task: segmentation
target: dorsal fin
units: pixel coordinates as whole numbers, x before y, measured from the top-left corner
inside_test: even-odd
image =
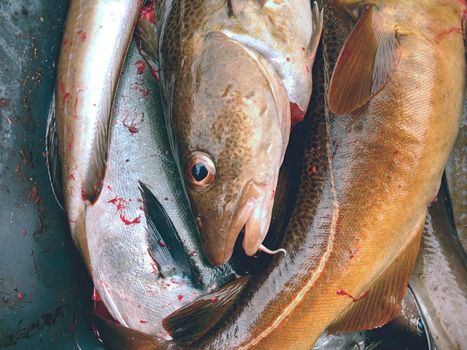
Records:
[[[46,145],[47,165],[49,178],[54,196],[57,202],[62,209],[64,208],[64,198],[62,186],[62,174],[61,161],[59,152],[56,126],[55,105],[55,92],[54,90],[49,108],[46,136]]]
[[[98,336],[107,349],[118,350],[158,350],[167,349],[171,342],[163,340],[154,336],[137,331],[123,326],[115,322],[106,319],[94,313],[86,313],[86,315],[92,323],[98,332]]]
[[[358,331],[376,328],[382,326],[397,316],[400,311],[400,306],[407,289],[409,279],[414,267],[416,258],[418,254],[425,222],[424,216],[411,235],[412,239],[406,245],[388,268],[361,296],[354,299],[354,303],[340,315],[328,329],[329,333],[353,332]]]
[[[185,249],[183,243],[176,230],[168,214],[149,188],[144,183],[139,182],[145,210],[146,217],[148,224],[148,237],[151,249],[151,253],[159,266],[161,273],[166,275],[177,274],[182,274],[189,278],[194,285],[200,285],[201,281],[200,275]]]
[[[244,276],[231,282],[214,292],[205,295],[193,302],[179,309],[165,318],[162,322],[164,327],[167,331],[177,342],[186,343],[192,343],[198,340],[204,335],[223,317],[228,310],[237,300],[250,278],[249,276]]]
[[[346,41],[340,53],[331,78],[328,100],[330,110],[334,113],[340,115],[346,115],[363,106],[384,87],[399,62],[400,56],[399,44],[395,27],[386,23],[382,15],[372,6],[368,5],[365,11]]]

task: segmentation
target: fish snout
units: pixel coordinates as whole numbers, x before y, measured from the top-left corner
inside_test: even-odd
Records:
[[[247,183],[238,203],[237,209],[233,215],[229,215],[229,219],[223,222],[212,222],[209,217],[197,217],[197,223],[202,237],[205,253],[209,261],[214,265],[220,265],[226,263],[232,256],[235,244],[242,230],[245,232],[242,244],[246,254],[250,256],[255,255],[264,239],[268,231],[272,212],[274,188],[273,184],[258,184],[251,181]],[[228,211],[229,206],[225,206],[224,211]]]

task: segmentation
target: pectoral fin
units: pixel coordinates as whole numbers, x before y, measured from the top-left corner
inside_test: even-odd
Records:
[[[334,322],[328,329],[328,333],[342,333],[352,332],[376,328],[382,326],[394,318],[399,314],[402,300],[407,290],[409,279],[414,267],[416,258],[418,254],[424,227],[425,217],[423,218],[412,233],[412,239],[408,242],[406,246],[382,275],[375,281],[372,284],[368,290],[363,292],[362,295],[354,299],[354,303],[342,314]]]
[[[115,322],[103,318],[93,313],[88,313],[86,314],[97,330],[100,340],[103,342],[107,349],[118,350],[157,350],[168,349],[170,342],[155,337],[129,328],[123,326]]]
[[[340,115],[346,115],[363,106],[384,87],[399,62],[400,53],[396,30],[394,25],[386,24],[382,15],[372,6],[368,6],[343,46],[334,69],[330,84],[328,100],[330,110],[334,113]]]
[[[151,249],[151,253],[159,266],[162,274],[169,275],[179,273],[183,274],[191,280],[194,285],[199,285],[201,280],[198,272],[188,254],[185,250],[183,243],[178,233],[166,211],[148,187],[144,183],[140,182],[140,189],[144,204],[145,211],[148,224],[148,237]]]
[[[154,1],[147,1],[142,10],[134,34],[139,52],[150,67],[152,74],[157,81],[159,79],[158,72],[159,68],[158,53],[158,40],[155,7]]]
[[[55,106],[55,92],[54,92],[50,103],[47,123],[46,142],[47,167],[48,169],[49,179],[51,183],[54,196],[57,202],[62,209],[64,208],[64,198],[62,186],[62,174],[61,161],[59,153],[56,125]]]
[[[165,318],[162,322],[164,327],[167,331],[177,342],[188,343],[192,343],[198,340],[205,334],[219,321],[238,298],[249,280],[250,276],[244,276],[229,283],[215,292],[202,296],[197,300],[179,309]]]

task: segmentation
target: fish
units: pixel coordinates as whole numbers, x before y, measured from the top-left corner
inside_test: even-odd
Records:
[[[465,148],[467,143],[467,98],[464,103],[464,112],[458,137],[448,162],[445,172],[451,200],[453,213],[455,220],[457,235],[462,245],[464,250],[467,250],[467,232],[465,232],[465,227],[467,227],[467,195],[466,191],[467,185],[467,165]]]
[[[467,337],[464,331],[466,324],[465,316],[467,312],[467,258],[464,250],[457,238],[455,221],[453,216],[446,178],[444,178],[436,201],[429,207],[429,216],[425,225],[420,254],[417,259],[413,275],[410,280],[410,285],[420,309],[425,325],[437,349],[462,349],[467,343]]]
[[[223,310],[243,287],[245,279],[235,279],[236,273],[229,264],[214,268],[206,260],[171,151],[161,108],[159,87],[132,41],[133,31],[139,16],[141,1],[71,1],[57,70],[55,98],[51,104],[47,134],[47,158],[51,180],[56,195],[66,212],[72,237],[85,263],[96,289],[96,303],[100,298],[110,314],[110,321],[115,321],[129,332],[133,331],[152,335],[159,343],[170,342],[171,338],[163,328],[162,319],[185,304],[215,291],[219,302],[208,321],[215,322]],[[224,297],[223,288],[227,288],[229,294]]]
[[[191,344],[191,348],[210,349],[310,349],[325,330],[330,334],[376,328],[385,324],[397,316],[418,254],[425,222],[427,208],[437,193],[443,171],[458,131],[465,92],[465,66],[463,37],[461,27],[464,8],[460,1],[438,1],[372,2],[348,1],[336,3],[324,2],[324,25],[322,39],[322,53],[318,52],[313,70],[314,92],[307,115],[302,123],[304,152],[297,198],[281,245],[289,254],[275,257],[265,272],[251,279],[235,306],[209,335]],[[183,317],[189,321],[189,307],[198,312],[196,301],[165,319],[170,335],[183,329]]]
[[[157,32],[149,47],[156,48],[154,57],[161,86],[164,111],[172,148],[209,261],[215,265],[223,264],[231,258],[235,243],[243,227],[242,246],[246,255],[253,256],[259,251],[274,253],[265,247],[262,243],[269,229],[279,172],[289,141],[291,125],[303,119],[311,93],[312,81],[310,72],[321,30],[322,12],[308,0],[276,1],[270,0],[226,1],[212,0],[206,1],[169,0],[155,2]]]

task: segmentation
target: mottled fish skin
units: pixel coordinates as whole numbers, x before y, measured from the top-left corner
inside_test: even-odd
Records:
[[[88,249],[84,229],[84,214],[87,204],[95,201],[99,195],[105,173],[105,165],[109,132],[111,107],[119,76],[138,15],[143,0],[104,0],[96,1],[74,0],[70,3],[57,70],[56,85],[55,115],[57,126],[57,133],[62,169],[62,182],[64,197],[64,207],[67,213],[73,239],[89,267]]]
[[[443,170],[457,133],[465,90],[465,67],[462,34],[455,31],[437,41],[437,36],[460,24],[463,9],[460,2],[445,2],[412,1],[396,3],[377,2],[380,9],[397,15],[397,24],[412,32],[401,39],[401,60],[384,88],[362,109],[347,116],[335,116],[323,107],[326,100],[322,95],[312,97],[312,108],[309,118],[305,120],[305,155],[298,199],[282,246],[289,252],[285,257],[276,257],[270,268],[251,282],[243,298],[214,335],[201,344],[199,348],[309,349],[324,330],[352,329],[353,323],[343,323],[347,310],[383,302],[384,314],[359,312],[363,318],[358,325],[363,328],[380,326],[396,316],[415,260],[425,219],[426,209],[437,191]],[[333,66],[346,38],[355,25],[348,13],[325,3],[324,48],[324,62],[317,57],[323,77],[318,69],[313,72],[315,82],[325,85],[313,90],[327,92]],[[387,280],[386,288],[376,291],[371,288],[373,283],[392,265],[399,273],[399,285]],[[392,290],[391,295],[384,296],[385,290]],[[411,253],[404,256],[400,255],[403,250]]]
[[[420,252],[413,274],[410,280],[410,285],[419,305],[428,330],[438,349],[462,349],[467,343],[467,336],[465,332],[467,325],[466,317],[467,311],[467,259],[463,249],[456,239],[455,226],[451,216],[450,203],[446,185],[444,181],[437,199],[429,208],[429,216],[426,224]]]
[[[313,60],[316,38],[319,34],[319,13],[316,8],[314,22],[310,1],[297,0],[278,3],[271,1],[193,1],[175,0],[156,3],[159,51],[159,70],[168,129],[181,174],[185,178],[187,191],[209,260],[214,264],[221,264],[230,259],[235,242],[242,227],[246,227],[243,247],[248,256],[256,253],[268,230],[279,169],[284,157],[290,133],[290,103],[296,103],[302,108],[307,105],[311,91],[311,76],[306,74],[310,69]],[[200,152],[214,164],[216,174],[213,183],[203,190],[191,185],[191,157]],[[290,15],[298,10],[302,11],[295,23],[277,15],[281,10]],[[295,33],[296,42],[286,41],[286,33]],[[292,50],[290,59],[296,61],[289,63],[286,56]],[[298,85],[303,85],[303,94],[299,93]],[[278,21],[273,26],[269,21]],[[303,32],[297,29],[300,24]]]

